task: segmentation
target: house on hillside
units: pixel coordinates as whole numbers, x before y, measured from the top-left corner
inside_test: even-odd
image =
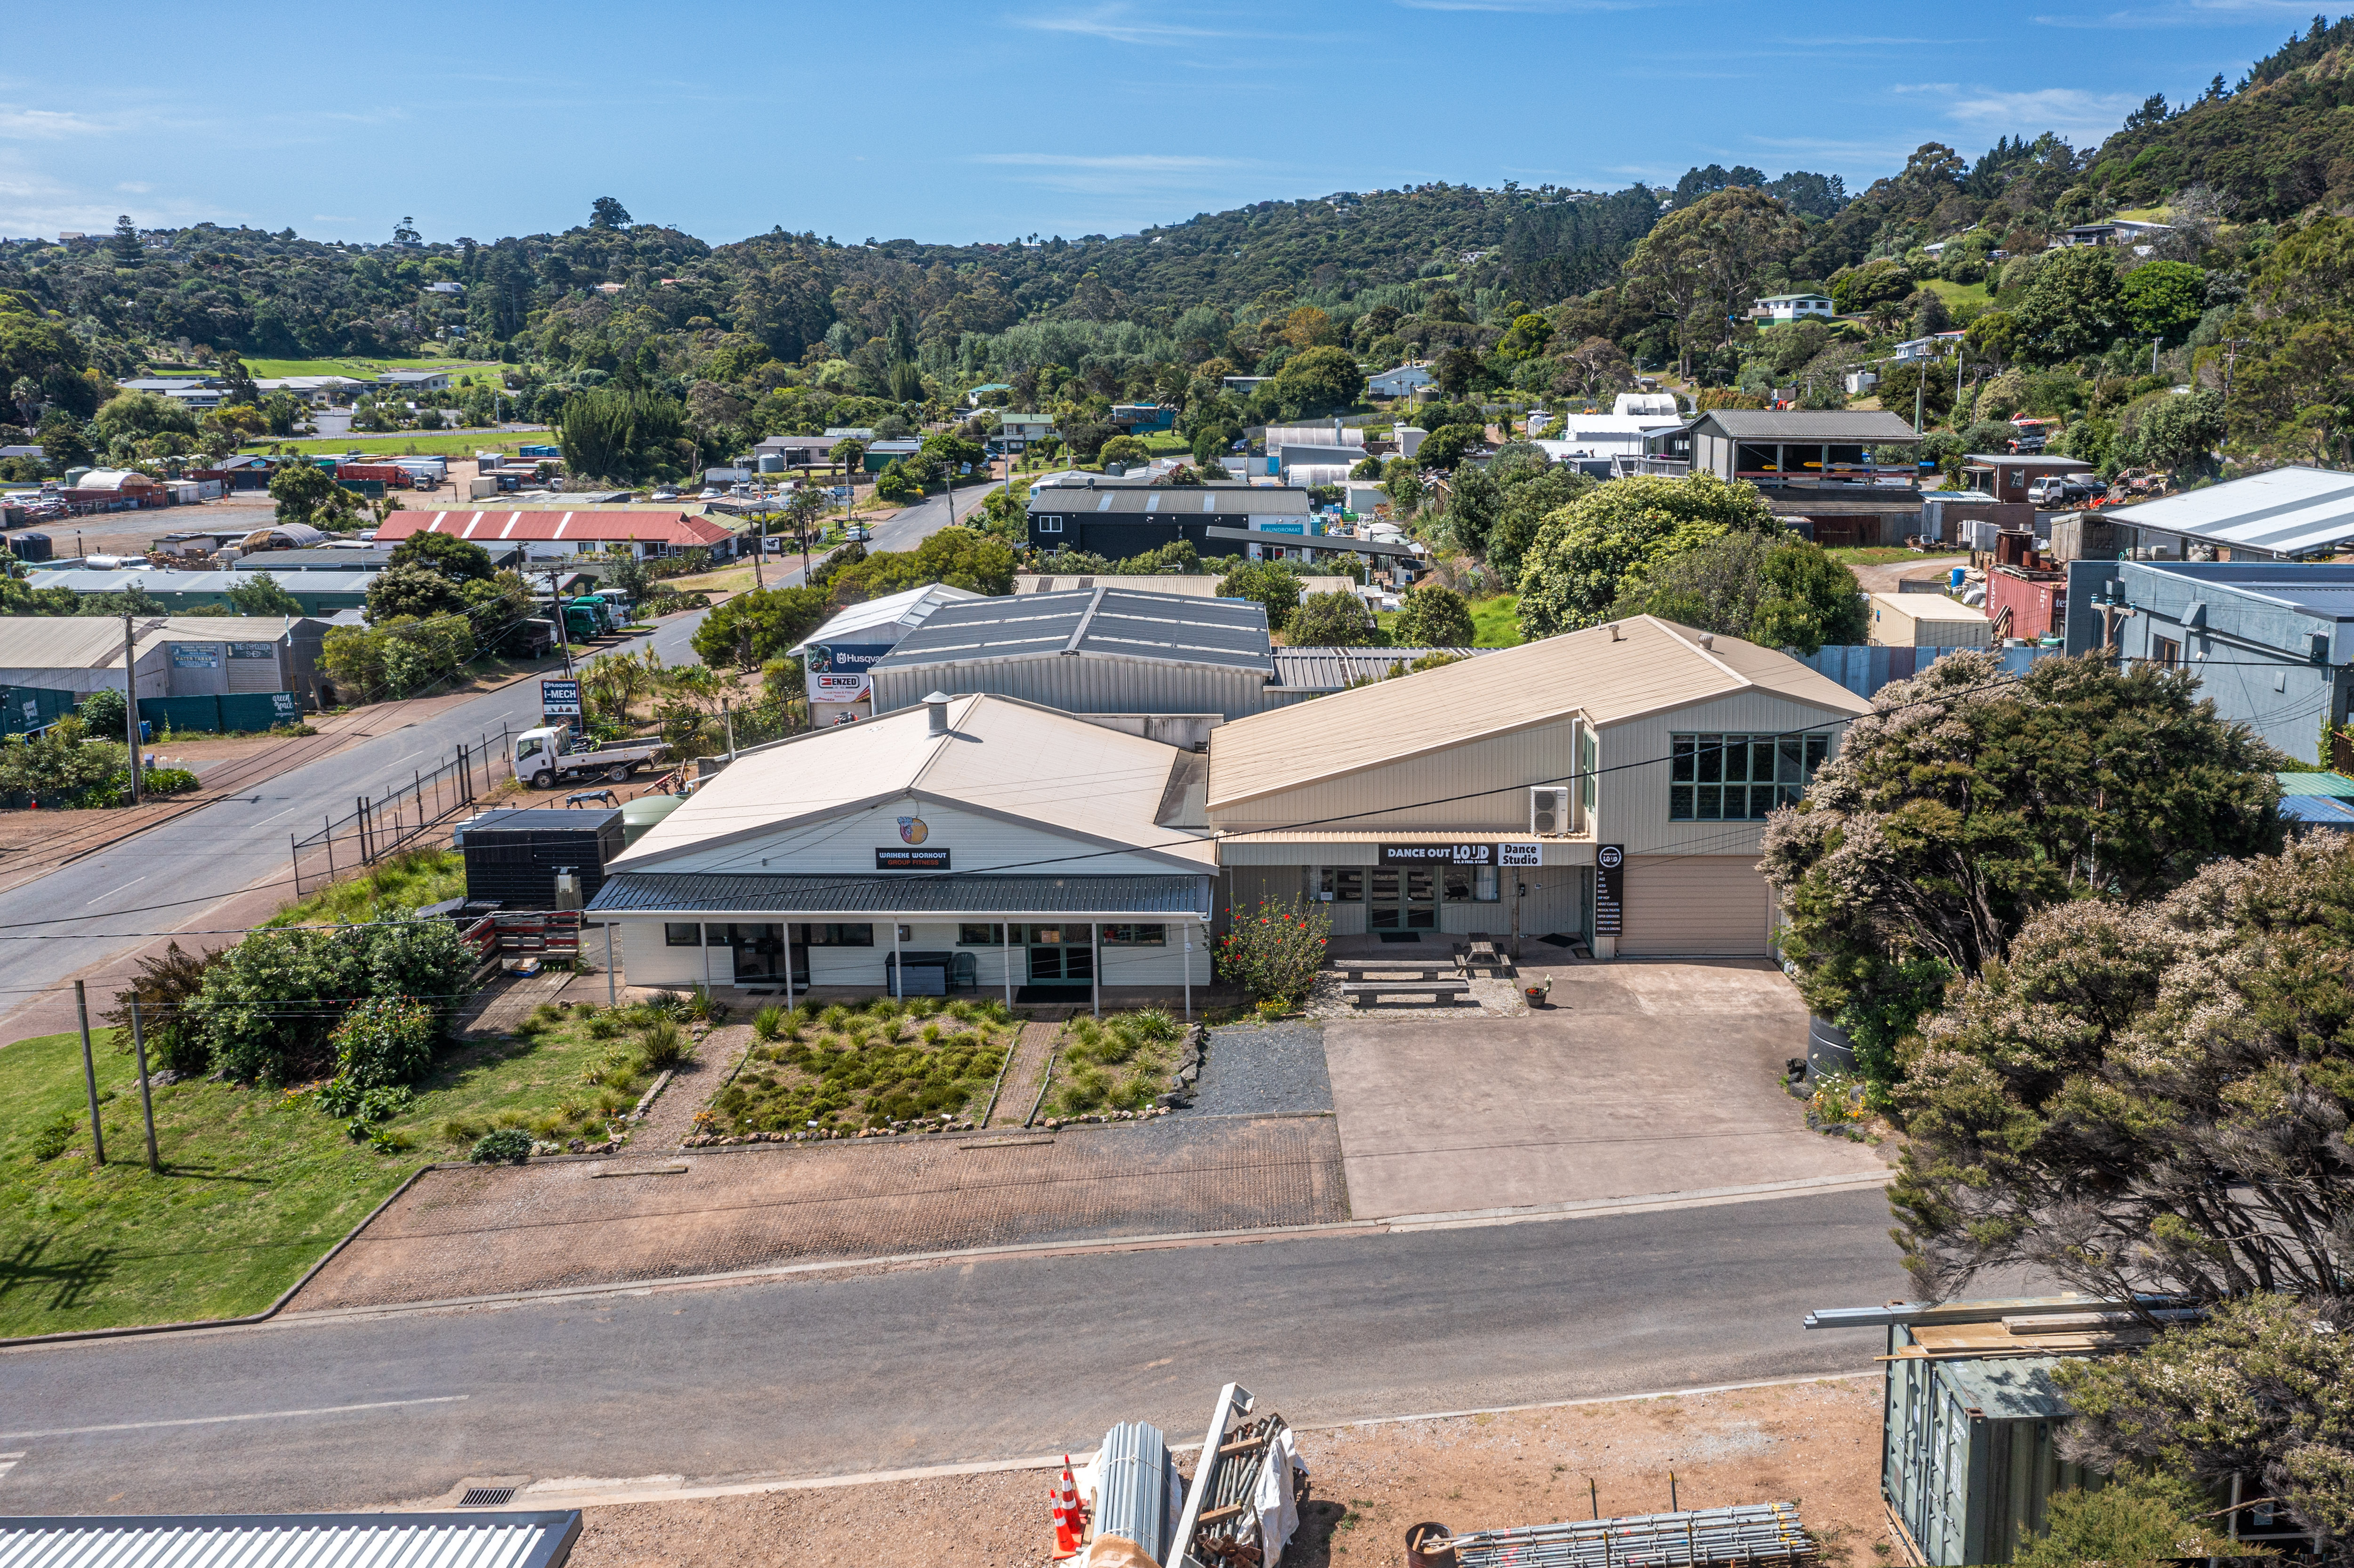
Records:
[[[1906,418],[1887,411],[1770,411],[1720,409],[1700,414],[1685,429],[1691,443],[1690,471],[1755,484],[1777,516],[1810,519],[1816,541],[1828,546],[1876,546],[1900,543],[1920,530],[1921,503],[1917,465],[1909,459],[1880,461],[1874,449],[1916,449],[1922,439]]]
[[[1411,397],[1433,384],[1434,376],[1426,365],[1420,362],[1410,362],[1371,376],[1368,380],[1369,396],[1383,398]]]
[[[1785,324],[1809,318],[1829,319],[1836,314],[1833,302],[1828,295],[1808,292],[1754,298],[1747,317],[1757,325]]]
[[[380,372],[376,378],[377,385],[383,388],[406,394],[445,389],[452,384],[452,372],[444,370],[396,369]]]

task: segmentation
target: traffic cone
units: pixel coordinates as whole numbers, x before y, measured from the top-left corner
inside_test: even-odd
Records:
[[[1082,1514],[1068,1456],[1066,1454],[1059,1488],[1053,1495],[1055,1544],[1053,1555],[1057,1562],[1076,1556],[1082,1549]]]

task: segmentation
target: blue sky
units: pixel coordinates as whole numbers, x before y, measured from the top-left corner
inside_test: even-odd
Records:
[[[143,227],[215,221],[379,241],[407,215],[430,240],[559,229],[582,221],[598,195],[717,243],[777,226],[843,238],[1002,239],[1027,234],[1119,233],[1245,203],[1426,182],[1618,186],[1712,162],[1841,174],[1857,191],[1930,139],[1975,156],[1999,135],[2052,132],[2094,143],[2151,91],[2194,97],[2219,69],[2231,80],[2311,16],[2309,1],[1972,0],[1967,4],[1727,5],[1690,0],[1358,0],[1352,4],[1012,0],[960,4],[536,3],[190,6],[102,0],[18,10],[0,69],[0,236],[101,229],[126,210]]]

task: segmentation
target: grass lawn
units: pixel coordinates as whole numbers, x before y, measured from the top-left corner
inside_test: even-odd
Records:
[[[648,1021],[588,1008],[544,1009],[519,1033],[447,1047],[408,1108],[387,1122],[408,1150],[378,1154],[318,1106],[316,1091],[255,1089],[202,1081],[182,1081],[153,1091],[163,1174],[146,1171],[136,1079],[128,1046],[108,1030],[93,1036],[109,1165],[91,1166],[79,1037],[69,1033],[25,1041],[0,1051],[11,1092],[0,1103],[0,1337],[241,1315],[263,1308],[424,1160],[458,1158],[492,1125],[522,1127],[536,1137],[601,1135],[607,1115],[632,1104],[645,1083]]]
[[[281,926],[334,922],[364,923],[399,911],[409,911],[464,894],[465,875],[462,856],[454,850],[440,849],[396,855],[363,876],[339,882],[286,907],[265,924]]]
[[[1919,561],[1926,558],[1922,553],[1903,546],[1845,546],[1827,548],[1824,553],[1836,562],[1850,567],[1883,565],[1902,561]]]
[[[1522,641],[1516,620],[1518,595],[1500,595],[1492,598],[1469,601],[1469,608],[1475,625],[1474,647],[1501,648],[1520,645]]]
[[[373,360],[356,359],[247,359],[243,362],[249,374],[259,380],[302,376],[339,376],[359,380],[372,380],[379,372],[396,369],[447,370],[479,375],[488,372],[495,385],[504,386],[503,373],[507,367],[493,362],[472,362],[439,357]]]
[[[302,452],[339,456],[352,450],[392,456],[419,455],[470,456],[478,450],[513,451],[523,444],[555,445],[557,438],[550,431],[525,432],[461,431],[458,432],[402,431],[365,433],[355,431],[347,436],[299,438],[247,442],[241,450],[260,453],[280,443]]]
[[[1936,278],[1920,280],[1920,286],[1939,295],[1949,310],[1963,304],[1987,305],[1991,298],[1984,283],[1962,284]]]

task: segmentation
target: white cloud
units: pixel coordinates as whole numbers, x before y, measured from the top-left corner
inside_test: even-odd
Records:
[[[128,181],[118,183],[115,187],[118,191],[132,194],[147,194],[154,190],[154,185],[146,182]]]
[[[1243,161],[1203,156],[1150,154],[1088,155],[1033,153],[976,154],[970,162],[1004,168],[1019,183],[1071,194],[1103,196],[1168,195],[1209,189],[1223,172],[1247,166]]]
[[[2096,13],[2041,14],[2031,18],[2040,26],[2075,29],[2116,29],[2154,27],[2235,26],[2270,16],[2299,20],[2311,10],[2308,0],[2184,0],[2180,3]]]
[[[1208,40],[1243,37],[1249,35],[1237,31],[1178,24],[1137,16],[1133,7],[1125,4],[1106,4],[1083,12],[1017,19],[1017,25],[1035,30],[1094,37],[1115,43],[1162,47]]]
[[[29,109],[0,108],[0,137],[18,139],[57,139],[70,136],[101,133],[110,128],[101,122],[77,113]]]
[[[1659,0],[1394,0],[1402,7],[1420,10],[1446,12],[1483,12],[1524,15],[1563,14],[1581,12],[1618,11],[1649,8]]]
[[[1960,84],[1949,82],[1925,82],[1921,83],[1897,83],[1889,85],[1889,90],[1898,94],[1928,93],[1951,93],[1960,90]]]
[[[1237,160],[1172,154],[1129,154],[1087,155],[1013,153],[975,154],[970,161],[984,164],[1025,166],[1122,170],[1127,171],[1165,171],[1237,166]]]
[[[2105,133],[2115,129],[2140,101],[2129,93],[2099,93],[2078,89],[2051,88],[2021,91],[1978,90],[1956,101],[1947,111],[1952,119],[1978,130],[2056,132],[2065,135]]]

